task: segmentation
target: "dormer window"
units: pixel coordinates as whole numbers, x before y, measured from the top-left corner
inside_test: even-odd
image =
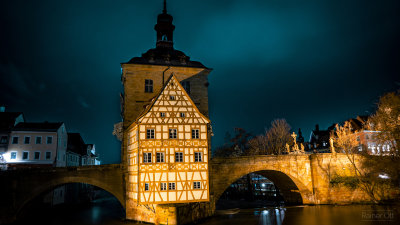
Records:
[[[150,80],[146,79],[145,82],[145,92],[152,93],[153,91],[153,80]]]
[[[170,96],[170,100],[175,100],[175,96]]]

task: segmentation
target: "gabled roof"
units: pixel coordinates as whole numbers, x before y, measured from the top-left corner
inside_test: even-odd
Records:
[[[7,119],[15,119],[21,115],[22,114],[23,116],[23,113],[21,112],[0,112],[0,120]]]
[[[85,148],[86,146],[80,134],[78,133],[68,133],[68,140],[67,151],[70,151],[81,155],[86,154],[87,154],[86,148]]]
[[[64,124],[62,123],[51,123],[47,122],[41,123],[32,123],[20,122],[22,123],[18,123],[13,129],[13,131],[48,131],[55,132]]]
[[[25,121],[24,117],[22,112],[0,112],[0,130],[9,130],[13,127],[15,123],[17,118],[20,116],[22,116],[22,121]]]
[[[154,105],[160,97],[165,90],[169,83],[174,82],[174,84],[178,85],[184,95],[186,96],[188,102],[189,100],[190,102],[197,113],[205,120],[209,123],[211,122],[209,119],[202,114],[201,113],[193,102],[180,83],[177,79],[174,74],[171,74],[168,78],[164,85],[156,96],[150,99],[150,104],[148,104],[144,110],[140,114],[133,123],[138,124],[140,119],[148,113],[154,106]]]

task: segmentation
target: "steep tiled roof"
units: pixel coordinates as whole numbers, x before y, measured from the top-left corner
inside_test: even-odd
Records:
[[[41,123],[30,123],[20,122],[22,123],[18,123],[13,129],[13,130],[18,131],[56,131],[61,127],[63,123],[51,123],[47,122]]]
[[[21,112],[0,112],[0,120],[5,119],[15,119],[21,115],[23,113]]]
[[[68,133],[68,143],[67,150],[81,155],[83,154],[87,154],[86,151],[85,146],[86,146],[80,134],[78,133]]]
[[[14,125],[17,118],[22,115],[23,118],[23,113],[21,112],[0,112],[0,130],[6,130],[10,131],[10,130]]]

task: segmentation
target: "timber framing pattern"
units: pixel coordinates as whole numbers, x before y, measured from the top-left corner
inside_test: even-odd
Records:
[[[209,132],[210,120],[200,112],[175,76],[172,73],[159,93],[144,110],[141,114],[128,128],[127,155],[129,179],[128,184],[128,197],[140,204],[161,204],[209,201],[209,145]]]

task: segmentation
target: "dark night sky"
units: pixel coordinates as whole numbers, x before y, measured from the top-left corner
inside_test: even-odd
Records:
[[[399,89],[395,82],[400,82],[400,2],[396,0],[331,0],[327,1],[315,0],[304,1],[292,0],[249,0],[226,1],[204,0],[198,1],[168,0],[168,13],[174,17],[174,47],[213,70],[209,76],[209,93],[210,115],[214,131],[213,146],[221,144],[226,131],[232,131],[233,127],[241,127],[258,134],[275,118],[285,118],[295,130],[300,126],[306,139],[315,125],[320,123],[320,128],[326,128],[332,124],[373,110],[372,105],[384,92]],[[155,47],[155,34],[154,27],[157,15],[162,12],[162,0],[140,1],[127,0],[111,1],[60,1],[2,0],[0,4],[0,105],[4,105],[7,111],[23,111],[27,122],[65,122],[68,132],[80,132],[86,143],[95,143],[103,164],[120,163],[120,143],[112,134],[114,123],[120,122],[119,93],[124,91],[120,81],[120,64]]]

